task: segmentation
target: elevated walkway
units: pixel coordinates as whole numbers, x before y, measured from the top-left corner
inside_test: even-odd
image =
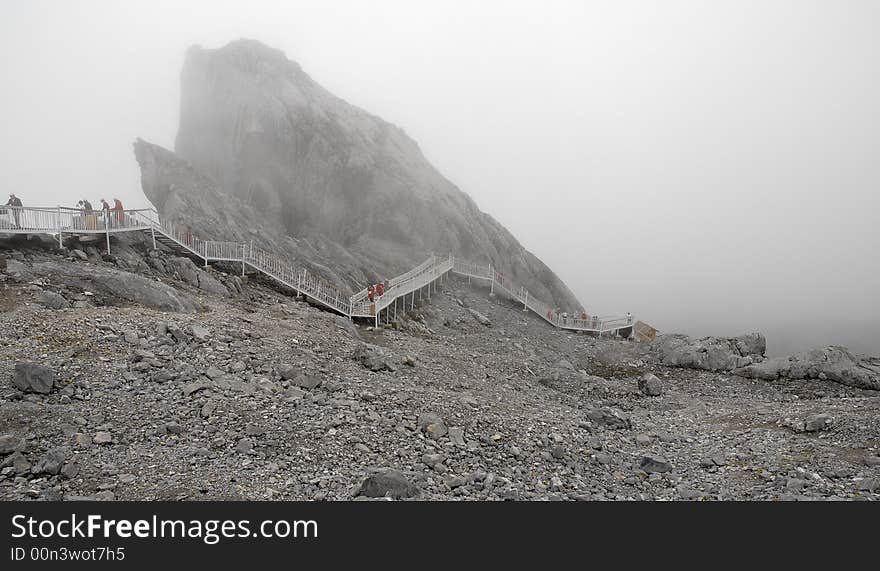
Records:
[[[453,256],[439,257],[432,255],[423,263],[400,275],[388,280],[388,286],[383,295],[370,300],[366,288],[349,297],[305,269],[293,267],[283,258],[249,244],[234,242],[206,240],[193,236],[189,230],[162,219],[155,209],[87,211],[69,208],[0,207],[0,234],[45,234],[57,236],[59,245],[63,245],[63,235],[106,235],[106,249],[110,252],[110,234],[141,231],[151,237],[154,248],[160,243],[178,252],[200,260],[207,266],[211,262],[241,263],[242,273],[249,267],[288,288],[311,299],[317,304],[349,318],[372,318],[377,325],[380,321],[396,318],[398,308],[414,307],[416,297],[429,296],[450,273],[485,282],[493,293],[498,292],[523,305],[523,309],[534,312],[552,326],[566,330],[602,333],[624,330],[633,326],[634,321],[631,315],[581,318],[564,316],[492,267],[475,264]]]

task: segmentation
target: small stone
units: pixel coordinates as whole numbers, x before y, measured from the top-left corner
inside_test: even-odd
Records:
[[[612,429],[630,429],[632,426],[631,420],[621,412],[608,407],[604,407],[599,409],[588,410],[585,414],[590,421],[598,425],[605,426]]]
[[[464,430],[461,428],[454,427],[448,429],[448,435],[453,444],[460,446],[465,446],[466,444],[464,438]]]
[[[205,376],[212,380],[216,380],[226,375],[226,372],[214,366],[210,366],[205,372]]]
[[[199,325],[193,324],[191,330],[193,337],[196,341],[202,342],[207,340],[210,335],[209,329]]]
[[[26,458],[19,450],[6,457],[0,465],[3,469],[10,468],[17,475],[23,475],[31,472],[31,465]]]
[[[183,426],[176,422],[170,422],[165,424],[165,431],[170,434],[182,434],[185,430]]]
[[[63,465],[69,454],[69,449],[66,447],[56,447],[46,452],[31,469],[33,474],[46,474],[55,475],[59,474]]]
[[[425,428],[425,432],[431,439],[437,440],[448,433],[448,430],[444,423],[441,422],[437,423],[433,423],[429,425]]]
[[[649,436],[644,434],[640,434],[635,437],[636,443],[641,446],[649,446],[652,442],[652,438]]]
[[[266,432],[260,426],[253,424],[247,424],[245,428],[245,434],[249,436],[261,436]]]
[[[33,393],[46,394],[50,393],[54,385],[55,379],[55,374],[50,368],[40,364],[32,362],[20,362],[15,365],[13,381],[14,386],[20,390],[27,393]]]
[[[368,476],[361,484],[355,495],[369,497],[391,497],[396,499],[418,497],[421,492],[419,488],[408,480],[406,476],[400,471],[392,469],[385,469],[375,474]]]
[[[310,390],[317,388],[322,384],[323,380],[318,374],[298,374],[293,382],[298,387]]]
[[[827,414],[817,414],[807,417],[804,421],[804,430],[807,432],[816,432],[824,430],[829,427],[830,427],[833,422],[833,418]]]
[[[869,492],[880,491],[880,479],[876,478],[865,478],[856,482],[856,489],[859,491],[865,491]]]
[[[93,439],[94,443],[100,445],[112,444],[112,437],[111,433],[104,431],[100,431],[95,434]]]
[[[132,345],[137,345],[139,342],[139,337],[137,331],[133,330],[126,330],[123,334],[124,340],[128,343]]]
[[[73,479],[79,474],[80,470],[79,464],[75,462],[70,462],[72,463],[65,464],[61,470],[61,475],[68,479]]]
[[[10,434],[5,434],[0,437],[0,454],[9,454],[24,447],[24,440]]]
[[[182,392],[184,396],[190,396],[195,393],[209,388],[212,386],[208,383],[203,381],[196,381],[187,384],[183,387]]]
[[[491,320],[481,313],[469,307],[468,310],[473,317],[481,324],[487,327],[491,327]]]
[[[254,452],[254,444],[252,440],[247,438],[240,439],[235,448],[236,451],[243,454],[248,454]]]
[[[439,454],[424,454],[422,457],[422,462],[429,467],[433,467],[438,464],[442,463],[444,461],[444,457]]]
[[[64,297],[56,293],[49,291],[41,291],[37,298],[37,302],[50,309],[56,310],[69,308],[69,303]]]
[[[75,433],[73,436],[74,443],[79,446],[86,447],[92,445],[92,436],[82,433]]]
[[[212,400],[205,403],[202,407],[200,411],[200,416],[203,418],[207,418],[211,417],[218,408],[218,404],[216,400]]]
[[[661,396],[663,392],[663,387],[662,383],[658,377],[651,373],[646,373],[638,380],[638,387],[641,393],[650,396]]]
[[[565,455],[565,449],[561,446],[558,445],[551,448],[550,452],[552,457],[559,460],[564,459]]]
[[[650,474],[653,473],[661,473],[668,472],[672,470],[671,464],[667,461],[659,456],[646,455],[641,458],[640,469]]]

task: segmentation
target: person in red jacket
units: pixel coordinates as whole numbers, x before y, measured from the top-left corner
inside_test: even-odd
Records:
[[[368,287],[368,300],[372,303],[374,300],[375,293],[375,289],[374,285],[370,284]]]
[[[376,295],[379,297],[383,296],[385,291],[385,287],[383,282],[379,282],[376,286]]]
[[[118,198],[114,198],[113,215],[114,223],[118,226],[122,226],[124,219],[124,208],[122,203]]]

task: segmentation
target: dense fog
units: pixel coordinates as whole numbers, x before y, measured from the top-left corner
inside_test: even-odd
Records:
[[[185,50],[194,43],[213,48],[246,36],[283,50],[318,82],[344,99],[404,128],[419,144],[429,160],[563,278],[590,312],[601,315],[628,312],[666,332],[725,335],[757,330],[766,333],[771,355],[832,343],[880,355],[880,232],[878,226],[880,167],[880,48],[876,34],[880,4],[871,1],[457,2],[433,2],[65,2],[7,2],[0,22],[3,128],[0,132],[0,166],[5,187],[29,205],[74,205],[78,200],[120,197],[127,207],[146,206],[131,145],[138,136],[173,149],[179,110],[179,76]]]

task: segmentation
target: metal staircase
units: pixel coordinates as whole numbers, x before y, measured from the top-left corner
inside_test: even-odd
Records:
[[[110,234],[124,232],[143,232],[150,236],[155,247],[160,243],[176,251],[203,261],[205,266],[214,261],[241,263],[242,273],[249,267],[288,288],[313,300],[318,304],[346,317],[372,318],[377,325],[385,311],[385,321],[396,318],[398,305],[405,311],[407,303],[413,308],[416,296],[429,296],[449,273],[486,282],[493,294],[497,290],[536,314],[555,327],[568,330],[602,333],[633,327],[634,319],[630,314],[624,317],[568,317],[556,311],[491,266],[483,266],[451,256],[439,258],[433,254],[423,263],[400,275],[390,279],[382,296],[375,296],[370,301],[368,290],[364,289],[351,296],[346,296],[333,286],[302,268],[295,268],[284,259],[250,244],[199,239],[187,228],[162,219],[155,209],[87,211],[68,208],[26,208],[0,207],[0,233],[57,235],[59,244],[63,244],[63,234],[105,234],[108,253],[110,249]]]

